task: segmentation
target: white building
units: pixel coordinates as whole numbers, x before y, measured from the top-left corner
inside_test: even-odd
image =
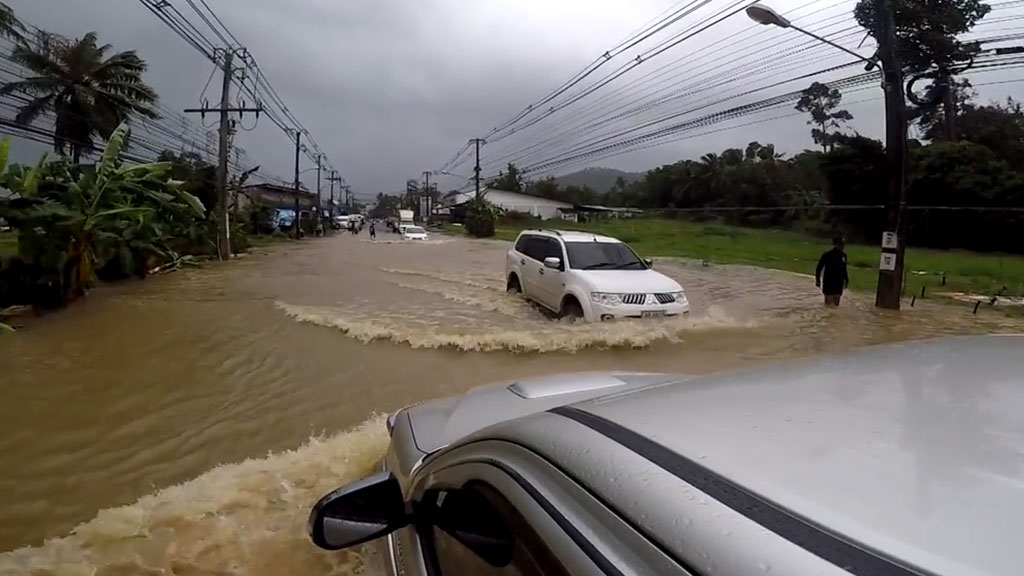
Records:
[[[485,188],[486,192],[485,199],[507,212],[516,212],[527,213],[542,219],[555,219],[562,218],[559,208],[571,209],[573,205],[569,203],[546,199],[514,192]],[[449,208],[460,205],[474,198],[476,192],[460,192],[444,199],[444,205]]]

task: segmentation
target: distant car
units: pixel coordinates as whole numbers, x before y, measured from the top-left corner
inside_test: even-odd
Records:
[[[348,229],[350,220],[348,215],[335,215],[332,222],[332,227],[337,230],[343,230]]]
[[[380,473],[325,495],[312,509],[307,526],[314,543],[325,549],[342,549],[386,535],[381,555],[392,575],[468,574],[786,576],[953,575],[1015,576],[1020,574],[1020,534],[1024,533],[1024,356],[1024,336],[989,336],[889,345],[797,364],[785,364],[699,378],[635,373],[581,373],[505,382],[401,410],[387,418],[391,441]]]
[[[423,240],[427,239],[427,232],[421,226],[406,225],[402,230],[402,236],[404,240]]]
[[[590,233],[553,230],[527,230],[522,232],[507,253],[505,273],[507,291],[518,293],[563,317],[580,318],[593,322],[622,318],[661,317],[689,314],[690,306],[685,291],[678,282],[652,269],[652,262],[642,259],[626,244],[614,238]]]

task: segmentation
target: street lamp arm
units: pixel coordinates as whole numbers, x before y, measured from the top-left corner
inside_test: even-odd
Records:
[[[819,41],[825,43],[851,55],[867,63],[873,67],[877,65],[877,60],[866,57],[827,39],[826,39],[811,32],[791,24],[788,27],[798,31]]]

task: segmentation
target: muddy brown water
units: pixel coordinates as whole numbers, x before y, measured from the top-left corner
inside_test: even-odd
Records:
[[[33,320],[17,335],[0,339],[0,548],[0,574],[342,574],[360,570],[359,554],[321,554],[307,543],[302,526],[310,504],[323,493],[368,471],[387,445],[379,415],[420,400],[464,391],[485,382],[565,371],[610,369],[701,373],[885,342],[950,334],[1023,331],[1021,323],[996,314],[971,315],[971,307],[921,303],[898,314],[874,310],[870,295],[850,295],[839,310],[824,310],[809,277],[754,268],[662,260],[655,267],[681,281],[693,302],[693,318],[573,326],[551,320],[526,303],[503,293],[504,243],[439,237],[421,245],[347,236],[276,246],[235,261],[102,288],[66,311]]]

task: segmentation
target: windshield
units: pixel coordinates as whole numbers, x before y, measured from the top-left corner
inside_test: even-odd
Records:
[[[425,233],[425,230],[422,228],[414,226],[408,226],[404,229],[407,233],[416,234],[420,234]]]
[[[606,269],[614,270],[629,269],[646,269],[646,266],[629,247],[622,243],[596,242],[588,241],[586,242],[566,242],[565,245],[570,268],[587,270]]]

